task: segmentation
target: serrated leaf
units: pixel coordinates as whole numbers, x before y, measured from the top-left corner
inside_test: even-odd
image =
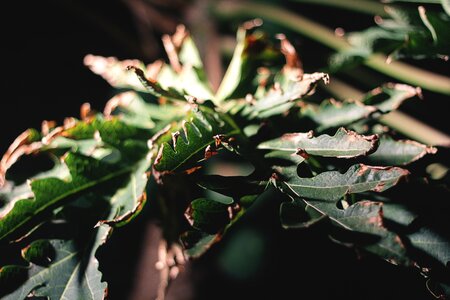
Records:
[[[348,194],[359,193],[367,191],[373,191],[380,192],[388,189],[397,184],[399,180],[409,174],[407,170],[396,167],[388,167],[384,168],[380,167],[367,166],[362,164],[352,165],[345,174],[335,171],[324,172],[312,178],[303,178],[295,176],[291,176],[285,183],[297,196],[306,198],[324,200],[336,201]]]
[[[432,154],[436,153],[437,149],[433,147],[429,147],[414,141],[408,140],[394,140],[387,136],[383,136],[380,140],[380,144],[375,152],[368,156],[368,160],[372,163],[379,165],[391,166],[400,165],[406,165],[411,163],[421,158],[427,154]]]
[[[343,128],[339,128],[333,137],[325,134],[317,137],[313,137],[312,132],[304,133],[295,133],[285,134],[279,138],[264,142],[258,146],[259,149],[280,150],[294,153],[307,154],[328,157],[349,158],[364,155],[373,150],[377,146],[378,137],[375,135],[368,136],[360,135],[352,131],[348,131]]]
[[[194,106],[186,118],[182,121],[180,125],[170,128],[159,136],[154,142],[159,145],[158,155],[155,160],[154,169],[160,172],[166,171],[171,172],[182,166],[195,156],[204,153],[206,147],[212,144],[216,141],[216,136],[220,135],[228,137],[238,134],[240,131],[229,116],[225,114],[216,112],[204,106]]]

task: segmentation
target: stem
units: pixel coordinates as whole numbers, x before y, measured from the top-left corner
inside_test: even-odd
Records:
[[[430,126],[406,114],[399,111],[393,111],[379,118],[380,122],[392,128],[406,136],[428,145],[441,146],[450,147],[450,136],[449,136]],[[333,81],[325,87],[329,92],[338,98],[342,98],[342,94],[347,98],[358,99],[362,98],[363,94],[362,92],[337,79],[333,79]]]
[[[271,5],[255,3],[225,2],[219,2],[215,8],[215,11],[219,16],[227,18],[246,17],[259,17],[265,19],[294,31],[337,51],[347,50],[351,47],[347,41],[334,35],[333,31],[300,15],[292,13],[288,11]],[[377,71],[407,83],[414,85],[418,85],[425,89],[447,95],[450,95],[450,78],[445,76],[440,75],[397,61],[387,64],[387,56],[380,54],[374,54],[365,61],[365,65]]]
[[[362,13],[370,15],[378,15],[384,17],[388,16],[384,9],[384,5],[376,2],[364,0],[357,0],[359,1],[351,0],[290,0],[295,2],[312,4],[317,5],[331,6],[334,7],[348,10]]]

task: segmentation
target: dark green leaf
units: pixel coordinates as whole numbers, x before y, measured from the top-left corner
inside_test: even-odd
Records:
[[[130,171],[129,168],[112,165],[87,157],[78,154],[72,153],[67,155],[64,161],[69,170],[71,178],[63,180],[58,178],[49,178],[37,179],[31,182],[31,188],[35,198],[18,200],[11,209],[10,211],[4,212],[4,216],[0,220],[0,239],[1,241],[21,228],[25,227],[39,216],[50,211],[66,202],[75,196],[85,192],[90,191],[101,184],[115,180]]]
[[[229,210],[229,206],[211,199],[200,198],[191,202],[191,203],[185,214],[186,217],[190,224],[195,228],[209,233],[213,233],[218,232],[222,228],[226,226],[230,221],[232,216],[230,214]]]
[[[415,232],[408,235],[409,241],[411,242],[412,246],[418,249],[424,253],[435,259],[444,265],[448,265],[450,261],[450,241],[440,234],[430,229],[423,227]]]
[[[155,160],[154,169],[160,172],[168,171],[171,172],[181,167],[189,161],[192,157],[203,155],[199,158],[203,160],[205,149],[216,141],[219,134],[224,137],[229,137],[240,133],[240,131],[229,116],[225,114],[216,112],[206,107],[193,106],[187,117],[179,125],[169,128],[158,137],[154,142],[160,145],[158,154]]]

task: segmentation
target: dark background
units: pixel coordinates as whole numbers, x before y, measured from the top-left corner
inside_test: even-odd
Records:
[[[1,83],[0,152],[4,152],[9,144],[16,136],[29,127],[39,128],[42,120],[55,120],[61,123],[66,116],[78,116],[80,104],[89,102],[99,111],[114,92],[104,80],[90,72],[83,64],[83,57],[89,53],[122,58],[142,58],[144,54],[138,46],[139,41],[131,13],[121,1],[95,0],[67,1],[47,0],[43,1],[6,1],[0,10],[1,30]],[[246,229],[258,232],[264,243],[264,261],[256,271],[243,279],[237,279],[224,272],[220,258],[230,243],[228,238],[199,261],[193,264],[191,282],[197,299],[331,299],[425,299],[429,297],[424,288],[424,281],[414,272],[403,270],[369,257],[359,258],[355,252],[332,243],[326,237],[311,233],[293,233],[280,230],[277,215],[277,202],[269,199],[261,205],[259,212],[245,217],[234,230]],[[124,229],[118,230],[108,245],[100,250],[102,268],[110,285],[109,291],[110,299],[126,299],[133,287],[134,277],[139,260],[144,232],[142,228],[148,223],[141,215],[137,220]],[[405,110],[439,128],[448,132],[448,124],[441,105],[445,98],[436,94],[425,92],[426,102],[407,106]],[[329,10],[323,9],[321,14],[315,14],[315,10],[306,6],[304,13],[309,14],[319,21],[327,21],[330,27],[341,26],[347,28],[360,29],[371,24],[372,20],[364,17],[338,18]],[[325,61],[325,56],[317,57],[321,52],[305,51],[308,41],[298,39],[297,43],[302,46],[300,52],[305,59],[316,59],[320,62]],[[243,264],[253,256],[251,245],[242,245]],[[435,67],[443,73],[446,66],[425,60],[419,64]],[[314,65],[305,64],[307,69]]]

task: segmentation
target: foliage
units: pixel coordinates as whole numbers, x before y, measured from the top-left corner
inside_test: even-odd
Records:
[[[405,166],[437,150],[417,142],[400,140],[386,127],[380,136],[377,123],[380,116],[399,107],[403,101],[419,94],[419,89],[399,84],[388,84],[370,92],[360,101],[317,100],[313,96],[319,82],[329,83],[328,75],[320,72],[305,74],[294,48],[283,35],[274,40],[257,29],[258,21],[252,21],[238,29],[238,43],[225,77],[217,93],[213,93],[205,76],[199,56],[192,39],[183,27],[179,27],[175,35],[167,39],[170,64],[159,61],[147,66],[138,60],[122,61],[90,55],[84,60],[92,71],[102,76],[120,92],[107,103],[103,113],[92,112],[87,105],[83,107],[81,119],[68,118],[61,127],[45,122],[41,132],[29,129],[13,143],[1,161],[2,205],[0,212],[0,239],[2,250],[0,277],[0,295],[6,299],[21,299],[27,297],[102,299],[107,290],[95,256],[97,249],[106,242],[113,229],[127,224],[140,212],[149,197],[152,205],[160,205],[159,215],[165,230],[168,247],[182,243],[187,258],[199,257],[222,238],[235,223],[266,193],[276,191],[280,202],[280,220],[284,229],[295,230],[324,224],[333,240],[377,256],[391,263],[407,267],[419,267],[426,277],[445,288],[444,271],[449,262],[450,244],[448,237],[430,223],[430,216],[442,217],[448,210],[448,204],[432,205],[433,199],[405,199],[400,195],[413,184],[432,188],[434,180],[424,183],[422,174],[411,174]],[[8,169],[24,154],[45,154],[53,159],[53,168],[34,175],[25,183],[4,177]],[[236,157],[253,165],[254,171],[249,175],[204,174],[203,169],[214,166],[213,156],[225,160],[229,157]],[[284,55],[286,63],[278,63]]]

